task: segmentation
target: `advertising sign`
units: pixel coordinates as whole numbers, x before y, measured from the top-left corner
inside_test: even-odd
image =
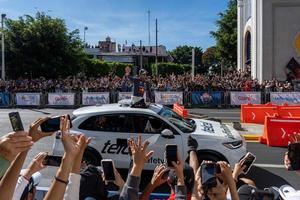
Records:
[[[82,104],[85,105],[93,105],[108,104],[109,102],[109,93],[107,92],[105,93],[82,93]]]
[[[19,106],[36,106],[40,105],[40,93],[16,93],[16,104]]]
[[[300,104],[300,92],[272,92],[271,91],[270,96],[271,103],[279,105],[285,104],[286,103],[291,105]]]
[[[230,92],[231,104],[232,105],[252,104],[261,104],[261,93],[259,92]]]
[[[155,95],[155,103],[166,105],[174,105],[172,104],[177,103],[182,104],[183,102],[183,93],[181,92],[157,92],[156,90]]]
[[[207,105],[216,106],[221,104],[221,92],[215,92],[211,91],[213,92],[192,92],[192,104],[195,105]]]
[[[51,105],[64,106],[62,105],[69,106],[74,105],[74,93],[49,93],[48,96],[48,104]]]

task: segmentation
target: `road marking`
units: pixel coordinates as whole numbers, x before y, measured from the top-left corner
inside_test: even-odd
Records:
[[[207,112],[210,114],[240,114],[240,111],[235,111],[237,112],[231,111],[227,111],[229,112],[223,111],[214,111],[212,112]]]
[[[285,169],[284,165],[274,164],[261,164],[255,163],[254,165],[258,167],[267,168],[272,168]]]

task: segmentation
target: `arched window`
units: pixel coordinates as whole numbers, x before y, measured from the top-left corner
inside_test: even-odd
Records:
[[[244,64],[249,65],[251,65],[251,33],[249,31],[246,33],[245,42],[245,49],[246,53],[245,51],[246,59],[246,63]]]

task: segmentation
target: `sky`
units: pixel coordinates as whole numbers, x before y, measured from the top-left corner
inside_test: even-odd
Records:
[[[169,51],[180,45],[187,45],[201,47],[205,49],[215,44],[215,40],[211,37],[210,32],[216,30],[215,21],[219,18],[218,14],[226,9],[227,5],[227,0],[0,0],[0,13],[5,13],[8,18],[15,19],[25,14],[33,15],[38,11],[42,11],[51,16],[64,19],[69,30],[79,29],[81,38],[83,38],[84,27],[87,26],[86,37],[86,42],[93,45],[109,36],[119,44],[123,45],[127,41],[129,45],[133,44],[138,45],[141,39],[144,45],[148,45],[148,15],[147,11],[150,10],[150,25],[151,45],[155,45],[155,19],[158,18],[158,43],[166,46]]]

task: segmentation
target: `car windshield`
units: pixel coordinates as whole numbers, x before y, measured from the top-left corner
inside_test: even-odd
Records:
[[[195,124],[194,120],[190,119],[188,120],[183,118],[171,109],[167,107],[163,106],[161,110],[157,113],[161,116],[169,121],[173,124],[183,132],[185,133],[189,133],[194,132],[196,128],[196,124]]]

